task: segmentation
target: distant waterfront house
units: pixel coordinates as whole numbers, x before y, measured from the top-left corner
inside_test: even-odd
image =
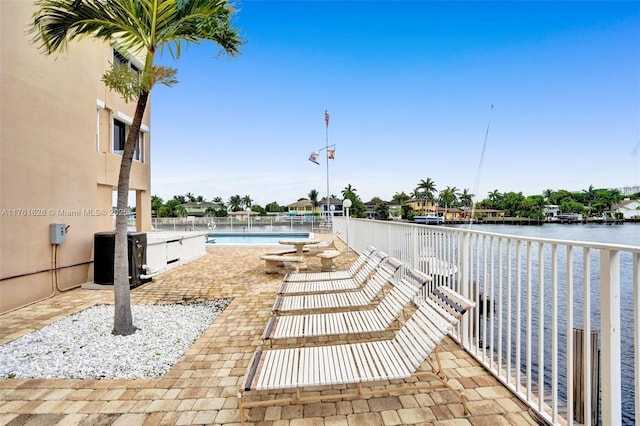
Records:
[[[438,216],[444,217],[446,221],[459,220],[463,218],[463,211],[457,208],[449,207],[450,208],[437,207],[434,213]]]
[[[383,202],[387,204],[389,209],[389,219],[399,219],[402,213],[401,209],[401,205],[396,203],[385,201],[379,201],[371,200],[371,201],[364,203],[366,209],[365,214],[367,219],[376,219],[376,214],[375,210],[377,205]]]
[[[557,205],[548,205],[544,207],[543,212],[546,221],[554,221],[556,220],[559,213],[559,206]]]
[[[231,212],[228,213],[228,216],[237,220],[247,220],[251,217],[254,217],[258,215],[258,213],[254,211],[250,211],[240,210],[239,211],[235,211]]]
[[[618,204],[613,206],[612,211],[613,212],[622,214],[623,219],[636,219],[640,218],[640,200],[625,199]]]
[[[186,209],[188,216],[201,217],[205,216],[205,211],[209,208],[213,209],[217,209],[221,207],[219,204],[210,202],[189,202],[181,205]]]
[[[476,209],[474,214],[477,216],[480,215],[480,217],[490,219],[503,218],[504,216],[504,211],[502,210],[490,209]]]
[[[322,215],[324,216],[328,215],[343,216],[343,211],[342,201],[343,200],[331,197],[328,204],[324,196],[319,202],[319,207],[320,205]]]
[[[435,214],[437,207],[436,201],[430,201],[426,202],[425,198],[414,198],[407,201],[403,204],[408,206],[416,213]]]
[[[313,215],[314,213],[319,214],[320,211],[319,206],[313,207],[313,203],[309,200],[303,199],[291,204],[287,205],[289,215]]]

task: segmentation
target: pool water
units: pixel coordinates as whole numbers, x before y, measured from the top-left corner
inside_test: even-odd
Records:
[[[207,243],[218,245],[256,245],[279,244],[279,240],[286,239],[306,239],[310,238],[310,233],[250,233],[246,232],[240,233],[229,233],[207,233]]]

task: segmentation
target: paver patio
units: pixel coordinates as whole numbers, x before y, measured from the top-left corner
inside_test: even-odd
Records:
[[[205,257],[155,277],[153,281],[131,291],[132,304],[150,304],[232,298],[232,302],[163,378],[134,380],[12,379],[0,380],[0,425],[201,425],[238,424],[237,395],[247,364],[258,346],[278,288],[282,281],[283,274],[265,275],[264,262],[258,258],[269,248],[244,246],[208,247]],[[252,419],[245,424],[284,426],[329,425],[493,425],[536,425],[527,408],[448,337],[442,346],[445,371],[457,388],[462,389],[468,400],[469,415],[464,416],[460,402],[448,391],[434,391],[306,404],[254,408],[247,411]],[[113,302],[113,291],[76,289],[0,316],[0,345],[59,319],[97,304]],[[337,245],[342,254],[336,261],[338,269],[346,268],[356,257],[355,252],[347,253],[343,243],[338,241]],[[320,270],[320,259],[308,257],[309,271]],[[268,399],[287,391],[256,393],[256,397]],[[335,393],[338,388],[315,388],[304,391]]]

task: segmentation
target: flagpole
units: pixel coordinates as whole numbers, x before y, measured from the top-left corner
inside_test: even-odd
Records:
[[[327,217],[331,213],[329,212],[330,208],[329,189],[329,155],[328,146],[329,148],[328,139],[329,116],[327,109],[325,111],[324,115],[325,117],[326,130],[325,133],[326,139],[325,143],[326,159],[326,177],[327,199],[326,197],[327,203]]]
[[[326,198],[326,211],[327,219],[330,214],[331,207],[330,203],[329,180],[329,159],[334,159],[335,151],[335,144],[329,146],[328,138],[329,114],[326,109],[324,114],[325,124],[325,147],[312,152],[308,160],[320,166],[318,159],[321,151],[326,151],[326,162],[327,160],[326,169],[326,191],[327,189]],[[333,148],[331,152],[329,148]]]

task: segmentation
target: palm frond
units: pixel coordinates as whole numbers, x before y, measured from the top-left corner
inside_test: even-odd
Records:
[[[34,42],[49,54],[66,48],[68,42],[79,37],[89,36],[108,41],[116,37],[127,50],[137,53],[145,49],[153,54],[159,49],[168,45],[176,59],[180,56],[181,43],[199,43],[203,41],[212,41],[218,44],[224,53],[234,56],[238,54],[242,41],[231,21],[233,10],[226,0],[37,0],[38,11],[33,16],[32,32],[34,33]]]

